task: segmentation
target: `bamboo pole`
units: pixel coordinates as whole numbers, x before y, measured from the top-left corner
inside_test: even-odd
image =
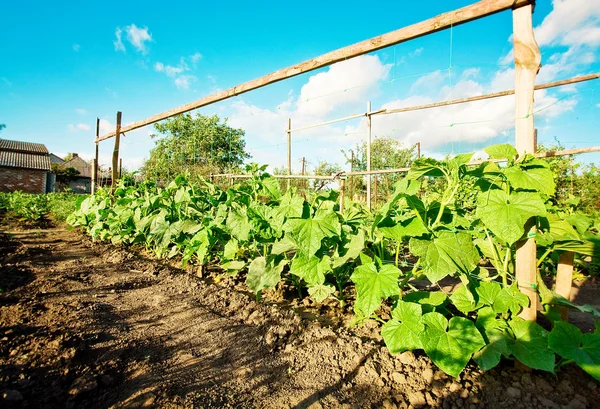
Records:
[[[515,116],[515,125],[516,147],[520,155],[527,153],[535,153],[534,120],[533,110],[534,102],[534,85],[536,76],[540,66],[541,56],[533,31],[532,19],[533,5],[526,6],[513,10],[513,30],[515,69],[515,99],[516,105]],[[535,239],[531,236],[535,233],[535,222],[533,217],[526,223],[526,230],[527,238],[517,243],[516,258],[516,276],[519,288],[530,300],[529,305],[519,314],[521,318],[532,321],[536,321],[538,297],[536,290],[537,280],[537,260]]]
[[[574,264],[574,253],[569,251],[563,253],[559,256],[559,260],[557,268],[557,274],[555,288],[555,292],[570,301],[572,287]],[[561,314],[561,318],[566,321],[568,318],[568,307],[560,307]]]
[[[301,164],[301,175],[304,176],[305,174],[305,166],[306,160],[305,162],[305,157],[302,157]],[[307,190],[306,181],[303,181],[302,186],[304,190]]]
[[[366,115],[367,121],[367,172],[371,171],[371,139],[372,135],[371,118],[371,101],[367,101],[367,111]],[[366,196],[367,208],[371,211],[371,174],[369,173],[367,176],[366,191],[367,189]]]
[[[264,86],[336,63],[381,49],[453,27],[506,10],[531,4],[532,0],[485,0],[470,5],[420,22],[352,45],[341,48],[289,67],[282,69],[261,77],[236,86],[228,90],[213,94],[192,102],[152,116],[144,120],[133,123],[123,128],[121,132],[126,132],[143,127],[186,112],[227,99]],[[109,133],[97,139],[99,141],[113,137],[116,133]]]
[[[121,126],[122,112],[118,110],[116,118],[115,142],[112,160],[112,176],[111,174],[112,182],[112,186],[115,188],[118,174],[118,170],[119,148],[120,142]]]
[[[419,142],[416,143],[417,151],[417,158],[420,159],[421,155],[421,143]]]
[[[378,179],[376,175],[373,179],[373,208],[376,209],[377,207],[378,186]]]

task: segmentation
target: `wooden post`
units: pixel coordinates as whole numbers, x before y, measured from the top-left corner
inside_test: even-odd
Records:
[[[93,160],[92,158],[91,175],[91,189],[90,193],[93,194],[96,192],[97,180],[97,163],[95,157]]]
[[[348,178],[349,184],[349,196],[351,200],[354,200],[353,193],[353,181],[352,176],[349,176],[349,180]],[[353,165],[355,157],[354,156],[354,152],[355,151],[351,150],[351,154],[350,173],[354,172],[353,171]]]
[[[568,251],[563,253],[559,256],[559,260],[557,268],[557,275],[556,279],[555,292],[569,300],[570,300],[573,276],[574,253]],[[568,318],[568,307],[560,307],[561,314],[561,318],[566,321]]]
[[[533,6],[529,4],[513,10],[513,29],[515,72],[515,127],[516,145],[519,155],[527,153],[535,153],[535,139],[533,110],[534,100],[534,84],[541,60],[541,55],[534,36],[532,21]],[[530,298],[530,304],[520,313],[520,317],[527,320],[536,320],[538,297],[536,292],[537,272],[536,244],[534,238],[530,236],[535,232],[535,222],[533,218],[525,225],[525,232],[527,238],[517,243],[516,258],[516,277],[520,290]]]
[[[112,160],[112,172],[111,176],[112,180],[112,186],[115,187],[117,182],[118,174],[118,170],[119,148],[120,140],[121,126],[122,112],[118,111],[117,114],[116,119],[115,142]]]
[[[344,208],[344,203],[345,189],[346,179],[345,177],[341,177],[340,180],[340,189],[339,202],[339,206],[340,212],[343,212]]]
[[[122,177],[122,158],[120,158],[119,161],[119,179],[123,178]]]
[[[92,176],[91,194],[94,194],[96,192],[98,184],[98,169],[99,147],[99,142],[95,142],[95,156],[92,167],[92,173],[91,178]],[[97,116],[96,127],[96,141],[99,136],[99,130],[100,120]],[[95,168],[94,166],[95,163]]]
[[[306,160],[305,162],[305,157],[302,157],[301,162],[301,175],[304,176],[305,174],[305,166]],[[301,185],[305,191],[307,188],[307,182],[305,178],[303,181],[302,179]]]
[[[378,176],[375,176],[373,179],[373,208],[376,209],[377,205],[378,187]]]
[[[417,158],[418,160],[421,156],[421,143],[419,142],[416,143],[417,151]]]
[[[291,175],[291,118],[288,118],[287,137],[287,151],[288,171],[288,175]],[[287,183],[287,187],[288,191],[290,189],[291,179],[288,179]]]
[[[371,137],[372,133],[371,124],[371,103],[369,100],[367,103],[367,111],[366,115],[367,119],[367,133],[368,137],[367,144],[367,171],[371,172]],[[371,174],[367,175],[367,181],[366,188],[367,190],[366,195],[367,209],[371,210]]]
[[[229,184],[231,187],[234,186],[234,179],[232,176],[229,181]]]

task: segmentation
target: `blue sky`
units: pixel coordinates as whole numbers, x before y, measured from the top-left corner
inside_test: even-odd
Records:
[[[13,2],[3,7],[4,16],[0,31],[0,122],[7,125],[0,137],[43,143],[59,156],[73,151],[88,159],[93,155],[95,118],[102,118],[102,134],[114,128],[116,110],[121,110],[126,124],[338,48],[468,5],[473,1],[439,0],[425,3],[398,1],[372,1],[367,8],[362,1],[305,1],[294,5],[278,2],[196,2],[153,5],[146,2],[103,2],[101,7],[79,2]],[[230,124],[246,130],[247,147],[255,160],[277,166],[286,163],[285,129],[288,117],[296,127],[363,112],[369,99],[374,109],[399,107],[469,96],[513,88],[514,74],[511,52],[512,13],[505,12],[290,79],[199,110],[203,113],[230,117]],[[420,141],[424,152],[434,156],[477,150],[497,142],[514,142],[514,105],[511,97],[440,109],[374,117],[373,136],[392,136],[408,146]],[[538,78],[539,83],[600,71],[600,0],[539,0],[533,17],[543,65]],[[535,93],[539,142],[548,143],[556,138],[568,147],[598,146],[598,123],[600,116],[599,79],[583,84]],[[322,159],[342,163],[341,149],[349,149],[366,137],[364,120],[357,119],[293,134],[293,167],[299,168],[299,158],[305,156],[312,166]],[[121,152],[126,168],[138,168],[153,146],[152,126],[131,132],[123,139]],[[100,144],[101,163],[109,164],[113,143],[111,139]],[[579,157],[583,161],[600,161],[600,155],[592,154]]]

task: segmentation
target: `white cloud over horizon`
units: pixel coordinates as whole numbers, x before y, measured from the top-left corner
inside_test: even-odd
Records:
[[[148,51],[148,47],[147,43],[152,42],[152,36],[149,32],[147,27],[140,28],[133,24],[125,27],[124,31],[128,42],[141,54],[146,54]],[[113,42],[115,51],[119,51],[126,52],[126,48],[123,42],[123,30],[118,26],[115,31],[115,41]]]

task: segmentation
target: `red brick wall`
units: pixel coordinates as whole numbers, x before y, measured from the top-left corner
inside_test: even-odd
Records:
[[[10,192],[18,190],[28,193],[45,193],[46,187],[46,171],[42,170],[25,169],[6,167],[0,167],[0,192]]]

